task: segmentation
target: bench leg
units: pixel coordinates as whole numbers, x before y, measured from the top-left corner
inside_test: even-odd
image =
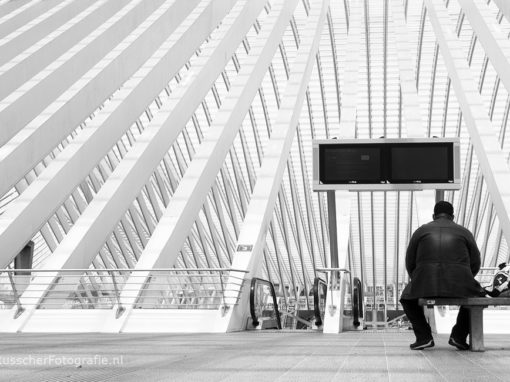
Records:
[[[470,347],[471,351],[481,352],[485,351],[484,347],[483,330],[483,312],[484,306],[472,306],[468,307],[470,312]]]

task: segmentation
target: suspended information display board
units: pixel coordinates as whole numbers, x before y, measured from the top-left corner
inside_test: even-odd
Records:
[[[343,139],[313,140],[313,191],[344,190],[360,191],[367,190],[375,191],[406,190],[423,190],[427,189],[446,190],[461,189],[460,174],[460,140],[456,138],[407,138],[397,139],[381,138],[379,139]]]

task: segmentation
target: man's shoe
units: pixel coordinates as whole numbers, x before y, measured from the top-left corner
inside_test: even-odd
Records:
[[[429,339],[429,340],[420,341],[416,341],[416,342],[410,345],[410,349],[413,350],[421,350],[427,348],[434,347],[435,344],[434,343],[433,339]]]
[[[466,342],[462,341],[459,341],[452,337],[450,337],[448,342],[451,346],[455,346],[458,350],[469,350],[469,346]]]

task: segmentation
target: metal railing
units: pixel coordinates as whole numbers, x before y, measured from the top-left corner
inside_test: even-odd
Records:
[[[259,318],[270,312],[272,318],[276,320],[277,330],[282,328],[276,293],[273,284],[269,281],[258,278],[253,278],[251,282],[250,295],[250,312],[253,326],[256,327],[260,324]],[[272,302],[268,302],[268,297],[272,297]]]
[[[0,269],[0,309],[9,309],[16,307],[15,319],[19,316],[27,306],[34,306],[39,309],[112,309],[117,306],[117,318],[124,310],[121,297],[123,293],[136,295],[133,307],[141,309],[217,309],[226,307],[225,292],[229,292],[227,284],[234,293],[240,291],[243,285],[243,278],[231,275],[231,272],[247,273],[246,271],[227,268],[198,268],[176,269],[70,269],[54,270],[22,269]],[[236,305],[238,300],[229,298],[230,305]]]
[[[166,270],[153,270],[145,282],[144,287],[134,307],[136,308],[167,309],[171,308],[184,309],[218,309],[219,307],[226,306],[225,299],[225,293],[239,291],[242,287],[244,278],[231,275],[231,272],[238,272],[247,273],[247,271],[225,268],[204,268],[202,269],[173,269],[171,273]],[[226,289],[229,281],[234,289]],[[133,273],[132,278],[144,277]],[[130,285],[125,285],[124,290],[129,291]],[[232,305],[236,305],[239,300],[239,294],[237,298]]]

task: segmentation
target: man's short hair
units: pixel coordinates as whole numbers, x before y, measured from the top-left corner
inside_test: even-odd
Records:
[[[446,201],[440,201],[435,204],[434,209],[434,215],[445,214],[452,216],[454,215],[454,210],[452,204]]]

